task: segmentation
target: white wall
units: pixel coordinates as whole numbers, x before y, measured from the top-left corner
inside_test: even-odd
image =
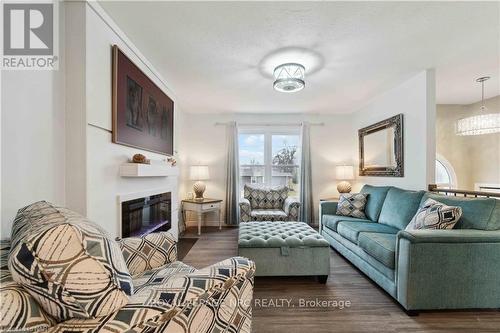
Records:
[[[261,114],[204,114],[184,113],[184,118],[180,126],[180,137],[179,155],[183,165],[180,195],[185,196],[187,192],[192,192],[193,182],[187,178],[189,165],[201,163],[209,165],[210,180],[206,181],[207,189],[205,193],[206,197],[225,199],[226,151],[226,126],[215,126],[215,122],[225,122],[234,120],[240,123],[299,123],[303,121],[309,121],[313,123],[324,123],[324,126],[311,126],[311,150],[314,205],[317,207],[320,198],[336,196],[335,164],[354,163],[352,151],[357,146],[357,138],[351,134],[355,131],[352,126],[351,115],[339,115]],[[207,215],[205,221],[207,225],[218,223],[215,214]],[[193,222],[195,217],[191,216],[189,223]]]
[[[26,205],[39,200],[45,200],[64,205],[65,201],[64,175],[65,169],[65,151],[64,78],[64,63],[60,63],[59,70],[55,71],[30,71],[2,70],[1,77],[1,198],[1,231],[0,238],[6,238],[10,237],[11,226],[18,209]],[[64,61],[64,28],[60,24],[60,52],[59,57],[60,61]],[[60,20],[64,20],[64,10],[59,10]]]
[[[375,177],[359,176],[358,185],[353,189],[357,191],[362,183],[377,185],[391,185],[414,190],[426,189],[427,185],[434,182],[435,156],[435,82],[433,69],[420,73],[394,88],[375,98],[364,107],[353,114],[353,125],[357,130],[400,113],[404,113],[404,177]],[[359,162],[356,149],[355,153],[356,166]]]
[[[83,63],[79,66],[85,70],[81,77],[72,78],[72,84],[77,87],[81,86],[80,95],[74,96],[78,103],[83,96],[83,110],[70,110],[68,105],[68,112],[76,112],[74,119],[77,127],[82,122],[87,124],[79,139],[75,139],[75,146],[68,149],[77,151],[69,162],[75,165],[75,160],[84,164],[85,170],[78,170],[78,174],[85,179],[67,191],[74,200],[75,209],[79,209],[92,220],[100,224],[113,236],[120,236],[118,201],[118,195],[154,190],[171,190],[173,198],[173,226],[172,231],[176,236],[178,228],[177,224],[178,204],[177,196],[178,182],[177,177],[133,178],[124,178],[119,176],[119,166],[137,153],[141,153],[152,159],[163,160],[166,156],[111,143],[112,120],[111,105],[111,77],[112,73],[111,62],[111,47],[115,44],[150,78],[175,101],[175,96],[165,84],[163,79],[134,45],[97,4],[93,3],[76,4],[75,15],[79,16],[84,15],[84,33],[80,41],[76,43],[74,52],[78,54],[83,51]],[[176,104],[175,112],[175,122],[179,119],[180,110]],[[174,147],[177,141],[174,137]]]

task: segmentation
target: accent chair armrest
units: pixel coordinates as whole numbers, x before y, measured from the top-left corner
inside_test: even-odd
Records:
[[[285,213],[286,213],[288,217],[288,221],[298,221],[300,213],[300,209],[301,205],[300,201],[297,198],[289,197],[285,200],[284,204],[283,209]]]
[[[151,233],[142,237],[134,237],[124,238],[118,241],[127,266],[131,275],[135,275],[151,269],[160,267],[177,260],[177,243],[172,234],[168,232],[158,232],[156,233]],[[148,247],[148,251],[143,250]]]
[[[244,198],[240,198],[239,206],[240,208],[240,222],[247,222],[251,221],[251,207],[250,202],[248,199]]]
[[[239,205],[241,206],[239,207],[246,206],[250,207],[250,201],[248,199],[244,198],[240,198]]]

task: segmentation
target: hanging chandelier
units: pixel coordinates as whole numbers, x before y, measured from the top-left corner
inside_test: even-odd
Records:
[[[462,136],[479,135],[495,133],[500,133],[500,113],[487,113],[488,111],[485,105],[484,100],[484,82],[491,78],[489,77],[480,77],[475,81],[481,83],[482,87],[482,101],[480,109],[481,113],[477,115],[464,118],[457,121],[456,126],[456,134]]]
[[[274,82],[273,86],[275,90],[282,92],[294,92],[299,91],[303,89],[305,85],[305,69],[303,65],[296,63],[287,63],[278,66],[275,68],[273,74],[274,78]]]

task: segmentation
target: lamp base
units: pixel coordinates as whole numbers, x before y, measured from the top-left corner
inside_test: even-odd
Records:
[[[203,200],[203,195],[206,189],[206,185],[202,182],[200,181],[194,182],[193,189],[195,193],[195,199],[199,200]]]
[[[352,189],[352,188],[350,183],[346,181],[342,181],[337,185],[337,189],[339,193],[350,193]]]

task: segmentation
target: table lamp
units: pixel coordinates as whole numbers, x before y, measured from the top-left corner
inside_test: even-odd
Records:
[[[337,185],[337,189],[339,193],[350,193],[352,188],[351,185],[347,180],[353,180],[354,178],[354,167],[350,165],[339,165],[341,166],[336,166],[336,179],[342,181]]]
[[[206,188],[206,185],[201,181],[210,179],[209,178],[209,171],[208,166],[204,165],[194,165],[190,167],[190,179],[195,181],[194,186],[193,184],[193,189],[195,193],[195,199],[198,200],[203,200],[203,194]]]

